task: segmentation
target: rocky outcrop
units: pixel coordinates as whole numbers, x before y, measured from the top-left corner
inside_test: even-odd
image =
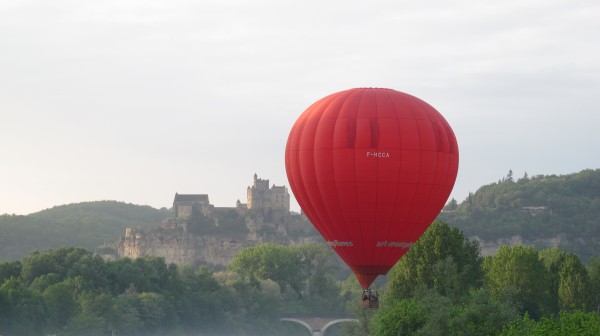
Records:
[[[288,245],[297,244],[321,239],[304,216],[293,216],[289,214],[248,212],[239,225],[244,226],[231,233],[205,233],[195,232],[191,229],[195,225],[189,221],[172,219],[164,221],[160,227],[150,230],[127,228],[124,236],[119,239],[117,250],[120,257],[128,257],[133,259],[145,256],[156,256],[164,258],[167,263],[194,265],[210,265],[223,266],[228,265],[235,254],[248,247],[267,242]],[[224,218],[213,214],[210,220],[202,219],[203,225],[224,223]],[[293,237],[287,233],[291,230],[294,234]],[[304,234],[296,234],[300,231]]]
[[[145,231],[131,229],[127,229],[125,236],[120,239],[118,246],[118,252],[120,257],[128,257],[133,259],[144,256],[156,256],[164,258],[167,263],[184,264],[188,264],[192,265],[199,264],[227,265],[233,256],[244,248],[255,244],[255,242],[244,240],[237,240],[232,237],[206,236],[202,236],[186,233],[182,231],[177,232]]]
[[[501,246],[508,246],[512,247],[520,245],[533,246],[540,248],[545,248],[558,247],[565,242],[566,238],[564,235],[560,235],[553,238],[547,239],[537,239],[533,241],[526,240],[518,235],[513,236],[513,237],[505,239],[498,239],[494,241],[487,240],[483,240],[477,236],[471,237],[469,238],[478,242],[480,247],[481,253],[484,256],[492,256],[496,254]]]

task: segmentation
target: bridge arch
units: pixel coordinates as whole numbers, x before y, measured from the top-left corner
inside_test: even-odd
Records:
[[[338,323],[345,322],[358,322],[358,320],[349,316],[317,316],[300,315],[296,316],[286,316],[281,318],[280,321],[285,321],[297,323],[302,325],[308,329],[312,336],[323,336],[326,330],[333,325]]]
[[[357,323],[359,322],[358,319],[352,318],[340,318],[342,319],[337,319],[329,322],[324,326],[322,327],[321,331],[321,335],[324,335],[326,330],[331,326],[338,323],[345,322],[353,322]]]
[[[300,319],[292,318],[282,318],[279,320],[284,321],[285,321],[297,323],[302,325],[308,329],[311,334],[311,335],[315,335],[313,328],[307,323],[304,321]],[[323,333],[319,334],[317,335],[323,335],[321,334]]]

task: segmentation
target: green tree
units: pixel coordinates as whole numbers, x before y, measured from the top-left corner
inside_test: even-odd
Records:
[[[586,268],[589,276],[590,290],[590,308],[600,311],[600,257],[597,257],[590,260]]]
[[[588,275],[586,270],[576,255],[571,254],[567,255],[560,270],[559,277],[560,279],[558,291],[559,306],[561,310],[574,310],[579,309],[583,310],[587,308],[589,302],[590,286]]]
[[[114,328],[119,334],[130,335],[137,335],[141,333],[145,327],[139,310],[140,302],[137,292],[133,289],[132,289],[116,297],[115,302],[115,311],[116,311],[114,324]]]
[[[454,335],[458,336],[467,335],[495,335],[499,333],[503,327],[518,317],[518,312],[517,308],[512,301],[506,300],[501,296],[493,296],[486,288],[472,289],[462,303],[454,305],[450,314],[448,335]]]
[[[111,291],[116,294],[122,293],[132,286],[137,290],[141,292],[158,292],[167,286],[174,273],[165,262],[164,258],[148,256],[145,256],[134,260],[127,258],[123,258],[113,262],[108,262],[105,268],[106,278],[110,283]]]
[[[339,299],[339,287],[336,283],[333,272],[336,267],[331,263],[332,257],[332,251],[327,245],[319,243],[311,243],[307,244],[302,244],[291,247],[298,251],[302,265],[302,277],[307,283],[303,292],[311,298],[310,302],[314,303],[312,309],[316,311],[326,311],[331,312],[340,310],[341,303]]]
[[[177,318],[185,329],[190,330],[203,330],[214,331],[221,327],[231,328],[233,324],[238,323],[237,319],[244,320],[243,316],[237,316],[235,321],[228,320],[227,313],[235,315],[244,308],[237,302],[232,302],[231,295],[228,289],[222,287],[216,280],[211,272],[205,268],[201,268],[199,272],[195,272],[190,266],[179,267],[176,281],[170,285],[172,289],[170,294],[175,297],[170,301]],[[166,318],[169,322],[170,311],[166,310]]]
[[[140,318],[143,324],[143,334],[147,335],[158,334],[156,333],[164,334],[168,329],[172,327],[172,316],[169,316],[170,308],[168,303],[162,295],[157,293],[142,293],[138,295],[139,301],[138,310],[140,314]]]
[[[76,315],[70,320],[63,330],[61,334],[68,336],[79,336],[83,335],[90,336],[105,336],[105,329],[106,325],[104,320],[100,317],[87,314],[81,313]]]
[[[21,278],[25,283],[30,284],[36,278],[50,273],[54,273],[58,275],[61,280],[63,279],[62,274],[60,274],[56,262],[51,254],[47,252],[34,251],[34,252],[24,258],[21,271]]]
[[[547,294],[549,286],[549,275],[538,255],[538,251],[531,247],[519,246],[514,247],[502,246],[496,255],[485,261],[487,286],[493,294],[498,295],[508,290],[514,290],[525,311],[535,318],[541,317],[544,312],[549,310],[547,299]]]
[[[544,264],[548,272],[550,283],[549,293],[548,293],[550,312],[556,314],[561,310],[585,309],[593,302],[590,296],[591,290],[591,283],[586,269],[576,255],[557,248],[551,248],[539,252],[540,259]]]
[[[85,292],[78,296],[79,313],[70,321],[65,330],[67,335],[80,335],[84,334],[88,335],[101,335],[108,331],[116,331],[114,327],[114,323],[117,319],[114,302],[114,298],[106,293],[101,293],[97,294],[92,292]]]
[[[455,198],[453,198],[445,205],[444,210],[445,211],[453,211],[457,210],[458,206],[458,203]]]
[[[556,314],[560,311],[558,295],[560,283],[560,270],[568,253],[562,249],[556,248],[544,249],[546,250],[539,251],[539,257],[546,269],[548,274],[549,288],[547,298],[547,304],[549,308],[548,313]]]
[[[271,244],[263,244],[257,246],[246,248],[234,256],[229,266],[229,270],[240,274],[243,278],[254,279],[269,279],[275,281],[283,291],[288,285],[300,296],[304,281],[301,256],[298,250],[291,247]]]
[[[25,283],[30,284],[38,277],[51,273],[55,273],[62,281],[69,276],[76,276],[81,274],[75,273],[68,274],[78,269],[76,265],[80,263],[82,259],[93,259],[92,253],[82,248],[70,247],[62,247],[58,249],[51,249],[44,252],[36,251],[27,256],[23,259],[21,271],[21,278]],[[102,263],[101,258],[95,258],[98,264]],[[98,274],[88,274],[89,278]]]
[[[22,336],[37,335],[42,335],[46,324],[44,304],[42,297],[37,293],[29,289],[18,279],[12,278],[3,283],[0,287],[0,300],[5,301],[2,303],[3,308],[0,312],[0,319],[3,323],[0,326],[0,334],[7,335],[18,335]]]
[[[41,275],[35,278],[32,282],[29,288],[40,293],[42,293],[50,286],[61,282],[61,279],[59,275],[55,273],[50,273],[42,275]]]
[[[393,268],[389,276],[389,295],[398,298],[410,298],[418,287],[433,288],[445,295],[453,295],[458,296],[467,292],[470,287],[476,287],[480,285],[483,277],[479,247],[476,242],[468,240],[459,229],[450,227],[445,223],[436,220],[422,236]]]
[[[418,301],[422,308],[423,318],[425,322],[422,327],[418,330],[418,335],[437,336],[445,336],[450,335],[451,331],[450,327],[452,322],[453,312],[455,308],[455,300],[441,294],[436,290],[432,288],[420,288],[416,293],[412,300]],[[384,313],[387,309],[387,300],[384,300],[383,309],[379,309]]]
[[[426,322],[426,315],[423,306],[417,301],[413,299],[403,299],[395,301],[392,306],[374,317],[372,324],[373,335],[378,336],[414,335],[418,335],[418,330],[424,326]]]
[[[509,171],[506,177],[506,181],[509,182],[514,182],[513,172],[512,169],[509,169]]]
[[[522,317],[515,320],[502,330],[499,336],[569,336],[573,335],[582,336],[591,336],[600,335],[600,316],[596,313],[585,313],[581,311],[563,312],[560,313],[558,320],[547,316],[542,317],[539,321],[535,321],[526,314]]]
[[[72,316],[76,313],[77,305],[74,296],[74,288],[68,283],[63,282],[49,285],[42,294],[47,311],[46,315],[48,318],[48,327],[51,332],[56,333],[64,327]]]
[[[496,335],[507,324],[518,317],[518,311],[513,302],[502,296],[494,296],[486,288],[474,288],[459,299],[443,295],[433,288],[420,288],[411,299],[419,304],[421,308],[420,312],[423,316],[418,319],[424,321],[415,334],[426,336]],[[383,316],[388,316],[390,310],[399,300],[383,296],[382,305],[373,320],[378,320]]]
[[[19,277],[21,273],[22,265],[20,261],[11,261],[13,262],[8,262],[0,263],[0,284],[4,283],[4,282],[12,277]]]

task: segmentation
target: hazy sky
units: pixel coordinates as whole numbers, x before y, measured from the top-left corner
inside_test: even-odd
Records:
[[[566,174],[600,166],[600,2],[596,0],[517,0],[493,1],[473,0],[391,1],[181,0],[1,0],[0,5],[0,213],[26,214],[59,205],[84,201],[113,200],[156,207],[170,207],[175,193],[206,193],[215,206],[234,206],[237,199],[244,201],[254,173],[278,185],[288,185],[284,164],[284,150],[288,134],[297,117],[313,102],[329,94],[355,87],[386,87],[412,94],[430,103],[446,117],[457,135],[461,157],[458,179],[452,196],[460,201],[482,185],[499,180],[512,168],[514,175]]]

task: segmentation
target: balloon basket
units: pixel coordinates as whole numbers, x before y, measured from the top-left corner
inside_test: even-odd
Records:
[[[365,309],[377,309],[379,308],[379,304],[378,300],[363,300],[362,303],[362,308]]]
[[[375,309],[379,308],[379,303],[378,296],[377,292],[374,292],[370,289],[364,289],[363,291],[362,300],[361,304],[363,309]]]

